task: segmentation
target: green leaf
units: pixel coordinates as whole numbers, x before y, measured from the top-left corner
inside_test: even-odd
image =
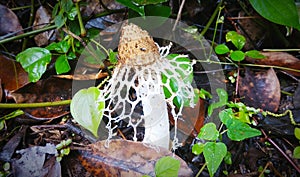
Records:
[[[205,144],[201,143],[196,143],[198,144],[194,144],[192,148],[192,153],[194,153],[196,155],[200,155],[203,151]]]
[[[213,123],[211,122],[206,124],[201,128],[200,132],[197,137],[200,139],[209,140],[213,140],[213,141],[217,140],[217,139],[219,135],[219,133],[217,129],[216,130],[216,125]]]
[[[171,8],[168,6],[160,5],[161,4],[157,5],[148,5],[144,7],[145,15],[150,16],[168,17],[171,15]],[[164,22],[163,20],[162,23]]]
[[[212,97],[212,96],[209,92],[202,88],[199,90],[200,89],[195,89],[195,94],[197,94],[200,98],[205,99],[209,98],[210,100]]]
[[[69,71],[70,71],[71,68],[67,59],[67,56],[65,55],[60,55],[57,59],[55,63],[55,65],[56,73],[59,74],[65,73]]]
[[[226,156],[227,152],[227,148],[225,144],[221,142],[207,142],[204,147],[203,153],[206,161],[208,170],[211,177],[212,177],[219,167],[224,157]]]
[[[252,58],[257,59],[263,59],[267,57],[265,56],[258,51],[256,50],[251,50],[246,52],[245,51],[245,55]]]
[[[219,101],[214,103],[210,104],[208,108],[208,116],[212,116],[211,115],[214,109],[221,107],[226,105],[228,101],[228,95],[226,91],[226,90],[219,88],[217,88],[216,91],[218,95],[219,99]]]
[[[164,157],[163,157],[158,160],[155,165],[155,171],[156,177],[176,177],[178,176],[178,172],[180,167],[180,161],[172,157],[168,156]]]
[[[70,43],[69,45],[68,41],[61,41],[57,43],[55,42],[53,42],[46,47],[46,49],[50,50],[54,50],[59,53],[67,53],[70,47]]]
[[[144,5],[153,4],[157,4],[162,3],[167,1],[169,0],[133,0],[133,2],[139,5]]]
[[[233,109],[226,109],[222,110],[219,114],[219,117],[222,123],[226,125],[228,120],[232,119],[234,118],[234,114],[232,110]]]
[[[294,149],[293,153],[293,157],[297,159],[300,159],[300,146],[298,146]]]
[[[58,15],[54,17],[54,22],[57,27],[57,28],[61,28],[65,23],[67,19],[67,18],[63,16],[63,13],[59,13]]]
[[[62,8],[64,11],[65,12],[70,12],[72,9],[73,5],[73,1],[71,0],[61,0],[61,4]]]
[[[105,102],[103,101],[99,101],[100,91],[98,88],[94,87],[90,87],[90,88],[81,90],[75,94],[71,102],[70,109],[71,109],[71,113],[75,120],[77,122],[83,127],[91,132],[94,136],[98,137],[98,128],[102,119],[103,114],[103,110],[105,106]]]
[[[117,56],[118,53],[117,52],[113,52],[113,50],[111,49],[108,50],[109,54],[109,59],[110,63],[115,64],[117,64],[118,61]]]
[[[76,7],[72,7],[72,9],[68,12],[67,13],[68,19],[70,20],[74,20],[78,13]]]
[[[232,163],[232,161],[231,156],[232,156],[230,152],[228,150],[225,157],[224,156],[224,161],[226,164],[231,165]]]
[[[294,134],[297,139],[300,140],[300,128],[296,127],[294,130]]]
[[[24,69],[29,75],[29,81],[31,82],[35,82],[39,80],[44,72],[45,72],[48,64],[50,63],[51,59],[51,55],[50,51],[44,48],[34,47],[33,48],[29,48],[24,51],[20,53],[16,56],[16,61],[20,62],[20,63]]]
[[[239,51],[234,51],[230,54],[230,58],[235,61],[240,61],[244,60],[245,56],[245,53],[244,52],[237,50]]]
[[[229,31],[226,35],[225,37],[227,42],[230,42],[231,41],[238,50],[241,50],[244,46],[246,42],[246,41],[245,37],[241,35],[234,31]]]
[[[230,51],[228,47],[224,44],[219,44],[221,45],[217,45],[215,48],[215,51],[216,53],[221,55],[224,54],[228,53]]]
[[[145,16],[144,6],[139,6],[135,4],[131,1],[125,0],[115,0],[118,2],[124,5],[125,6],[126,6],[136,12],[141,16]]]
[[[249,1],[255,10],[262,16],[272,22],[283,25],[296,28],[296,29],[300,30],[299,18],[297,8],[294,0],[283,0],[285,1],[279,0],[249,0]]]
[[[226,124],[225,124],[228,129],[227,133],[228,137],[232,140],[239,141],[249,138],[262,135],[261,134],[261,132],[259,130],[252,128],[247,124],[240,121],[234,118],[227,121]]]

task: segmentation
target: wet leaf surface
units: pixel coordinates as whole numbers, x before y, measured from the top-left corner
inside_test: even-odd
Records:
[[[4,90],[13,91],[29,83],[28,78],[28,76],[24,69],[23,69],[19,63],[3,55],[0,55],[0,77],[3,87]]]
[[[132,177],[135,176],[141,176],[145,174],[152,176],[154,176],[154,167],[157,160],[164,156],[171,156],[172,158],[172,153],[164,148],[148,146],[140,142],[136,142],[121,140],[112,140],[109,145],[109,148],[105,147],[106,141],[100,141],[94,144],[89,145],[89,148],[85,150],[79,150],[79,155],[78,157],[84,167],[95,176],[114,176],[116,175]],[[180,160],[180,168],[178,176],[187,177],[192,175],[192,172],[183,160],[176,156],[174,157]]]
[[[270,111],[275,112],[277,111],[280,103],[280,95],[281,97],[280,88],[280,84],[275,72],[272,68],[267,70],[265,70],[253,71],[248,68],[246,68],[244,77],[240,77],[239,84],[239,94],[245,104],[252,107],[259,108]]]

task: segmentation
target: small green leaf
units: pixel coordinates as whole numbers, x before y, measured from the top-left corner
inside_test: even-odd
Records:
[[[234,51],[230,54],[230,58],[235,61],[241,61],[245,59],[245,53],[241,51],[237,50],[239,51]]]
[[[135,4],[131,1],[125,0],[115,0],[118,2],[124,5],[125,6],[126,6],[136,12],[141,16],[145,16],[144,6],[139,6]]]
[[[162,3],[168,1],[166,0],[133,0],[133,2],[139,5],[144,5],[153,4],[157,4]]]
[[[235,119],[231,119],[226,122],[226,126],[228,129],[227,134],[230,139],[236,141],[240,141],[249,138],[262,135],[261,134],[261,132],[259,130],[252,128],[247,124],[240,121],[234,118]]]
[[[155,173],[156,177],[176,177],[178,176],[178,172],[180,167],[180,161],[172,157],[168,156],[164,157],[163,157],[158,160],[155,165]]]
[[[245,51],[245,55],[252,58],[257,59],[263,59],[267,57],[265,56],[258,51],[256,50],[251,50],[246,52]]]
[[[293,153],[293,157],[297,159],[300,159],[300,146],[298,146],[294,149]]]
[[[76,7],[72,7],[72,9],[68,12],[67,13],[69,21],[70,20],[74,20],[78,13]]]
[[[103,110],[105,106],[105,102],[99,101],[100,91],[98,88],[94,87],[90,87],[90,88],[81,90],[75,94],[71,102],[70,109],[71,109],[71,113],[75,120],[77,122],[83,127],[92,132],[94,136],[98,137],[98,128],[102,119],[103,114]]]
[[[231,41],[238,50],[241,50],[244,46],[246,42],[246,41],[245,37],[241,35],[234,31],[230,31],[226,34],[225,38],[226,36],[226,41],[229,42]]]
[[[55,65],[56,73],[59,74],[65,73],[69,71],[70,71],[71,68],[67,59],[67,56],[65,55],[60,55],[57,59],[55,63]]]
[[[226,90],[219,88],[217,88],[216,91],[218,95],[219,99],[219,101],[214,103],[210,104],[208,108],[208,116],[212,116],[211,115],[214,109],[221,107],[226,105],[228,101],[228,95],[226,91]]]
[[[232,163],[232,159],[231,156],[232,156],[230,152],[228,150],[227,153],[225,157],[224,158],[224,162],[229,165],[233,164]]]
[[[219,44],[221,45],[217,45],[215,48],[215,51],[216,53],[221,55],[224,54],[228,53],[230,51],[228,47],[224,44]]]
[[[53,42],[46,47],[46,49],[50,50],[54,50],[59,53],[67,53],[70,47],[70,43],[69,45],[68,41],[61,41],[57,43],[55,42]]]
[[[234,114],[232,110],[233,109],[228,108],[230,109],[225,109],[220,112],[219,115],[221,122],[226,125],[228,120],[232,119],[234,118]]]
[[[219,135],[219,133],[217,129],[216,130],[216,125],[213,123],[211,122],[206,124],[201,128],[200,132],[197,137],[200,139],[209,140],[213,140],[213,141],[217,140],[217,139]]]
[[[195,26],[189,26],[185,28],[183,28],[183,32],[184,31],[191,34],[197,34],[198,30],[199,29]]]
[[[297,139],[300,140],[300,128],[296,127],[294,130],[294,134]]]
[[[203,154],[204,154],[205,162],[206,160],[208,170],[211,177],[213,176],[219,167],[224,157],[226,156],[227,152],[227,148],[225,144],[221,142],[207,142],[204,147]]]
[[[50,63],[51,59],[51,55],[50,51],[44,48],[34,47],[33,48],[29,48],[24,51],[20,53],[16,56],[16,61],[20,62],[20,63],[24,69],[29,75],[29,78],[30,82],[35,82],[39,80],[44,72],[45,72],[48,64]]]
[[[148,5],[144,7],[145,14],[148,16],[154,16],[165,17],[169,17],[171,14],[171,8],[169,6],[165,6],[160,4],[156,5]]]
[[[194,153],[196,155],[200,155],[203,151],[205,144],[201,143],[196,143],[198,144],[194,144],[192,148],[192,153]]]
[[[54,17],[54,22],[57,27],[57,28],[61,28],[65,23],[67,19],[67,18],[63,16],[63,13],[59,13],[58,15]]]
[[[115,64],[118,62],[117,55],[118,53],[117,52],[113,52],[113,50],[111,49],[108,50],[109,54],[109,59],[110,63]]]
[[[60,0],[62,8],[64,11],[65,12],[70,12],[73,6],[73,1],[71,0],[62,0],[61,2]]]
[[[300,30],[299,18],[297,8],[294,0],[283,0],[285,1],[279,0],[249,0],[249,1],[255,10],[262,16],[272,22],[283,25],[296,28],[296,29]]]

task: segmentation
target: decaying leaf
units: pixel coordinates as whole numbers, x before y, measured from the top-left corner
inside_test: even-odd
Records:
[[[10,59],[3,55],[0,55],[0,78],[2,82],[3,88],[9,91],[13,91],[23,86],[28,83],[29,83],[27,74],[21,66],[20,63],[13,61],[15,60]]]
[[[261,108],[269,111],[276,112],[279,106],[281,93],[280,90],[280,84],[275,72],[272,68],[265,70],[253,71],[249,69],[251,68],[246,68],[245,75],[244,77],[240,77],[239,84],[239,94],[245,104],[256,108]]]
[[[94,144],[89,145],[87,150],[79,150],[79,155],[78,157],[85,168],[95,176],[103,177],[108,176],[115,176],[130,177],[141,176],[146,174],[151,176],[155,176],[154,168],[157,160],[164,156],[174,156],[171,152],[166,149],[157,146],[157,147],[148,146],[140,142],[136,142],[124,140],[112,140],[109,145],[109,148],[105,147],[106,141],[100,141]],[[180,168],[178,176],[185,177],[191,176],[192,172],[184,161],[177,156],[175,158],[180,160]]]
[[[299,72],[292,71],[288,70],[284,70],[287,72],[296,76],[300,76],[300,59],[297,58],[292,55],[285,52],[262,52],[260,53],[267,57],[266,58],[261,60],[255,59],[247,58],[247,61],[257,64],[272,66],[277,66],[299,70]]]
[[[178,130],[182,132],[187,136],[197,137],[204,123],[205,117],[205,107],[204,109],[205,104],[204,100],[200,99],[199,100],[195,106],[194,108],[188,107],[184,107],[182,111],[182,119],[178,119]],[[174,125],[174,120],[171,115],[172,114],[169,114],[169,118],[172,125]]]
[[[35,18],[33,25],[33,28],[34,30],[43,28],[44,27],[50,23],[51,19],[51,15],[48,11],[47,9],[42,6],[40,6],[36,13]],[[49,30],[51,31],[46,31],[42,33],[38,34],[34,37],[35,43],[39,46],[47,45],[50,38],[54,32],[54,30]]]
[[[22,155],[21,159],[14,160],[12,164],[13,174],[15,176],[30,176],[35,177],[46,176],[53,177],[60,176],[61,174],[61,170],[60,163],[55,160],[55,156],[54,156],[57,152],[55,145],[51,144],[46,144],[46,146],[36,146],[24,149],[18,151],[16,152]],[[53,155],[51,156],[53,157],[47,158],[47,154]]]
[[[7,8],[7,7],[0,4],[0,35],[4,35],[10,33],[14,33],[19,34],[23,33],[23,29],[19,21],[17,16],[16,16],[14,12]]]
[[[16,103],[29,103],[48,102],[52,102],[56,101],[67,100],[71,98],[71,93],[72,81],[63,79],[55,78],[48,78],[50,79],[41,80],[36,83],[32,83],[28,84],[21,88],[11,93],[11,97],[12,96]],[[40,108],[24,109],[25,115],[31,118],[41,120],[47,120],[56,118],[60,117],[69,113],[69,106],[65,105],[66,106],[43,107]]]

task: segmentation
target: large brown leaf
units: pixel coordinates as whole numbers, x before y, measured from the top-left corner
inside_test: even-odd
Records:
[[[89,145],[87,150],[79,150],[79,155],[78,157],[85,168],[95,176],[103,177],[114,176],[130,177],[141,176],[145,174],[152,176],[155,176],[154,168],[157,160],[164,156],[174,156],[171,152],[163,148],[157,147],[154,148],[148,145],[148,146],[140,142],[136,142],[124,140],[112,140],[109,145],[109,148],[105,147],[105,141],[100,141],[94,144]],[[174,157],[180,160],[180,168],[178,176],[184,177],[188,177],[192,175],[192,171],[188,167],[184,161],[177,156]]]
[[[296,76],[300,76],[300,60],[292,55],[285,52],[260,52],[267,58],[263,59],[255,59],[247,58],[247,61],[257,64],[264,65],[273,66],[277,66],[299,70],[299,72],[292,71],[288,70],[284,70]]]
[[[0,78],[2,82],[3,86],[3,89],[5,89],[9,91],[13,91],[29,83],[28,78],[28,74],[24,70],[20,64],[21,63],[16,62],[13,60],[3,55],[0,55]]]
[[[261,108],[269,111],[276,112],[279,106],[281,93],[280,92],[280,86],[279,81],[274,70],[271,68],[267,70],[265,70],[253,71],[248,68],[246,68],[245,75],[244,77],[240,77],[239,84],[239,94],[245,104],[256,108]]]
[[[18,18],[15,13],[11,10],[7,8],[7,7],[0,4],[0,35],[4,35],[10,33],[14,33],[15,31],[18,35],[19,34],[23,33],[23,29],[18,19]]]

